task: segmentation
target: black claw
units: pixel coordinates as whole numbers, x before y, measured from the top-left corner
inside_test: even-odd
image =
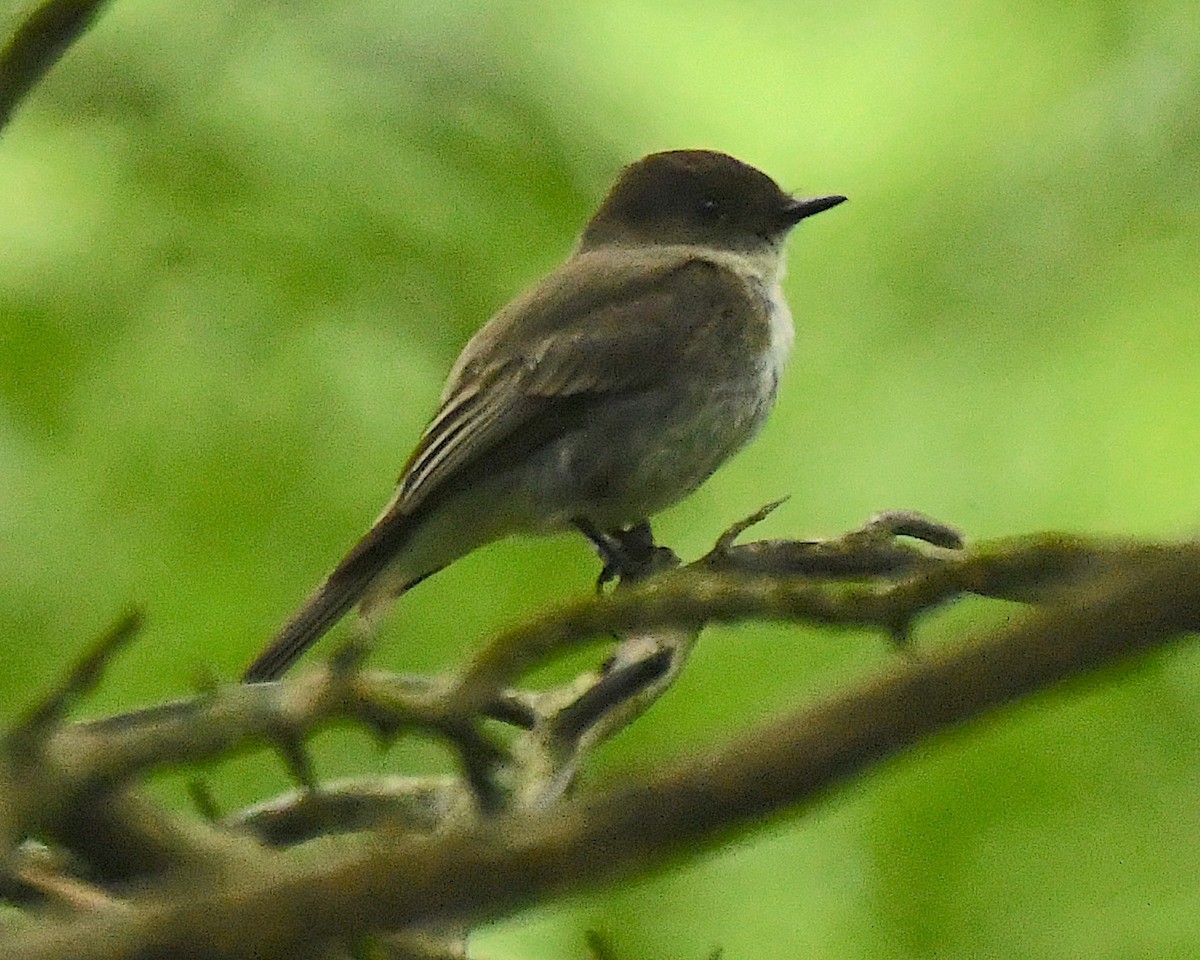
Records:
[[[602,568],[595,585],[595,592],[599,594],[603,593],[605,587],[611,582],[618,579],[620,572],[618,567],[613,563],[606,563]]]
[[[577,518],[572,522],[593,544],[604,565],[597,581],[597,592],[601,591],[609,582],[619,579],[624,582],[635,582],[663,568],[677,564],[678,560],[670,549],[656,546],[649,522],[643,521],[624,529],[602,531],[586,518]]]

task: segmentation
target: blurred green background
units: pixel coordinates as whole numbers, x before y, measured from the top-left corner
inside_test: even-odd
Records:
[[[491,311],[561,258],[619,166],[657,148],[708,147],[735,153],[797,191],[847,193],[852,202],[796,232],[787,289],[800,329],[777,412],[759,441],[657,525],[660,538],[692,557],[731,521],[786,493],[793,498],[759,529],[768,536],[835,534],[882,508],[919,508],[981,537],[1050,528],[1151,537],[1190,536],[1197,527],[1200,417],[1200,8],[1191,0],[1057,4],[987,0],[964,3],[544,0],[526,2],[164,3],[119,0],[36,92],[0,142],[0,687],[6,717],[54,680],[83,644],[132,601],[145,606],[150,623],[88,708],[95,714],[186,692],[209,677],[231,678],[374,516],[429,413],[455,352]],[[927,745],[822,804],[666,874],[536,912],[484,931],[477,949],[495,960],[585,958],[584,930],[605,933],[618,958],[701,958],[720,945],[728,958],[1193,958],[1200,954],[1200,658],[1185,647],[1051,694]],[[676,690],[596,760],[595,779],[636,771],[869,675],[893,656],[877,635],[758,628],[711,631]],[[405,598],[376,661],[401,669],[442,669],[458,660],[493,627],[589,588],[597,565],[579,538],[500,544],[466,560]],[[445,765],[437,749],[416,745],[381,755],[361,737],[342,732],[321,738],[322,775]],[[281,763],[266,754],[201,771],[228,808],[286,786]],[[975,602],[922,626],[917,641],[934,646],[1019,611]],[[183,804],[179,781],[157,788]]]

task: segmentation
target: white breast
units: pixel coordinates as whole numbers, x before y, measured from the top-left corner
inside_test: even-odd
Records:
[[[769,306],[769,312],[771,336],[768,356],[764,358],[766,366],[772,368],[774,378],[777,382],[795,339],[794,323],[778,279],[771,286],[766,295]]]

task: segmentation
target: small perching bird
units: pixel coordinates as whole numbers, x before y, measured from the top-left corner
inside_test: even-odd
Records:
[[[439,408],[402,471],[397,491],[384,511],[245,672],[246,682],[272,681],[356,604],[370,623],[402,592],[478,547],[509,534],[553,532],[573,526],[593,534],[638,525],[691,492],[756,434],[773,405],[783,364],[793,340],[792,318],[780,290],[785,237],[801,220],[844,202],[842,195],[795,199],[762,172],[725,154],[700,149],[651,154],[623,170],[566,262],[491,318],[468,343],[449,374]]]

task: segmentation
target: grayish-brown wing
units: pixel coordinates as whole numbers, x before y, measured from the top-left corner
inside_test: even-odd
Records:
[[[451,374],[440,407],[400,475],[398,492],[389,510],[410,515],[467,469],[520,433],[533,439],[553,437],[565,414],[579,410],[582,397],[653,389],[680,377],[703,377],[706,367],[730,363],[746,352],[735,348],[734,340],[753,337],[757,350],[765,347],[770,335],[765,303],[756,303],[744,280],[724,267],[707,260],[682,257],[634,259],[630,266],[607,250],[572,260],[533,291],[496,316],[467,346]],[[528,442],[517,446],[527,452]]]

